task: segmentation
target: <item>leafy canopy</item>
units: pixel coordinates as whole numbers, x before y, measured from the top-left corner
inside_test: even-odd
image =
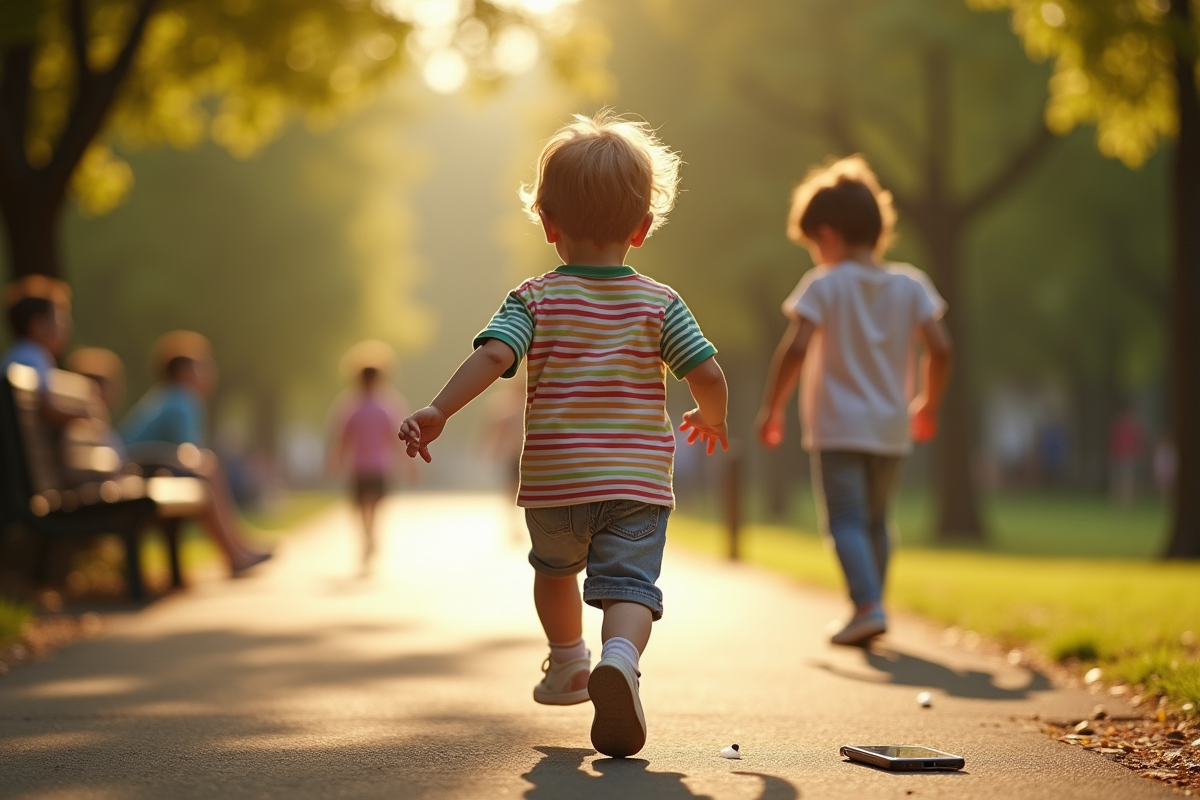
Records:
[[[1175,47],[1194,47],[1195,31],[1181,30],[1169,14],[1168,0],[966,0],[974,9],[1011,10],[1011,24],[1033,60],[1054,60],[1046,115],[1047,126],[1061,134],[1085,123],[1098,126],[1098,147],[1106,156],[1118,158],[1131,168],[1142,165],[1162,139],[1175,137],[1178,125],[1173,76]]]
[[[328,125],[339,113],[356,106],[404,68],[422,64],[431,87],[455,89],[467,79],[486,87],[537,62],[539,43],[549,44],[552,64],[561,75],[581,86],[603,84],[602,49],[564,18],[569,2],[529,4],[521,0],[386,0],[5,0],[0,11],[0,44],[31,42],[35,48],[30,79],[32,91],[25,131],[26,156],[34,169],[49,163],[78,96],[77,54],[82,50],[92,71],[102,73],[115,62],[145,1],[153,8],[132,72],[125,79],[108,122],[108,134],[94,140],[73,175],[72,189],[84,212],[106,213],[122,201],[133,183],[132,169],[112,149],[113,136],[129,149],[162,144],[188,149],[210,138],[238,157],[247,157],[278,136],[288,121],[298,116],[317,126]],[[82,44],[72,34],[73,25],[87,31]]]

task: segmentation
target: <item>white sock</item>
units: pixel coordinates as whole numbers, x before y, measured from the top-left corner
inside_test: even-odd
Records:
[[[618,658],[625,661],[636,671],[639,663],[639,652],[635,645],[629,640],[621,637],[614,637],[604,642],[601,658]]]
[[[564,664],[569,662],[588,658],[588,651],[584,641],[581,637],[577,642],[566,644],[549,643],[550,651],[550,657],[553,662],[560,664]]]

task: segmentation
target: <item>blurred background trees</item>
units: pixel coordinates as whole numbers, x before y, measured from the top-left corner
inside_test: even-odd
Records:
[[[253,446],[289,464],[293,481],[315,480],[302,465],[319,463],[320,423],[338,384],[337,356],[358,337],[382,337],[403,352],[400,386],[416,404],[428,399],[506,291],[525,276],[553,268],[554,254],[521,216],[514,189],[525,179],[541,141],[570,113],[594,111],[603,102],[644,116],[684,155],[686,188],[669,224],[631,258],[632,265],[679,288],[719,346],[734,396],[730,402],[734,430],[749,430],[770,351],[786,323],[778,306],[811,263],[782,233],[789,191],[813,164],[852,151],[864,152],[900,201],[900,237],[892,255],[929,271],[949,300],[961,364],[938,452],[917,451],[908,469],[911,488],[931,487],[936,512],[922,518],[944,536],[979,540],[990,530],[987,497],[1028,490],[1103,496],[1110,488],[1113,424],[1131,412],[1142,428],[1136,457],[1142,496],[1155,492],[1152,457],[1161,453],[1167,479],[1171,371],[1163,316],[1178,297],[1169,281],[1172,154],[1153,149],[1174,130],[1158,78],[1131,68],[1137,96],[1158,99],[1112,127],[1079,109],[1118,108],[1088,99],[1060,107],[1059,95],[1079,83],[1063,76],[1058,50],[1029,59],[1005,14],[979,13],[961,0],[551,0],[464,4],[455,0],[279,4],[279,0],[158,1],[105,126],[86,150],[68,185],[62,252],[54,263],[76,286],[77,341],[113,347],[130,362],[131,394],[146,387],[145,348],[159,332],[192,326],[213,338],[222,369],[217,436]],[[71,8],[86,10],[95,50],[88,58],[98,74],[113,64],[135,16],[134,0],[16,1],[0,8],[5,53],[33,47],[25,154],[31,173],[52,163],[75,95],[70,33]],[[750,480],[765,514],[795,519],[805,508],[805,461],[794,429],[788,447],[770,454],[747,449]],[[446,440],[454,454],[435,465],[449,487],[477,473],[469,419]],[[1097,122],[1102,151],[1127,158],[1127,143],[1144,139],[1137,170],[1104,157],[1092,132],[1072,126]],[[1047,3],[987,3],[1022,8],[1042,26],[1017,24],[1028,47],[1030,31],[1046,29]],[[680,457],[679,484],[709,479]],[[1132,29],[1165,30],[1160,15]],[[1115,58],[1080,54],[1085,66]],[[1066,21],[1076,4],[1057,3]]]
[[[1170,226],[1171,261],[1169,299],[1171,436],[1178,454],[1172,529],[1167,555],[1200,559],[1200,423],[1191,411],[1200,403],[1200,254],[1200,95],[1197,91],[1198,31],[1190,0],[1057,0],[1048,3],[1025,0],[971,0],[972,4],[985,9],[1011,9],[1011,23],[1033,60],[1055,62],[1046,112],[1047,123],[1062,133],[1082,124],[1095,124],[1100,151],[1138,169],[1164,140],[1172,142],[1168,218]]]

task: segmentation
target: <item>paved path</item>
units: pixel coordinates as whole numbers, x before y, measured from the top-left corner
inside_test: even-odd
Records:
[[[823,626],[843,611],[842,601],[755,569],[729,566],[669,549],[662,586],[668,607],[643,661],[643,692],[651,739],[637,759],[599,758],[589,746],[590,705],[546,709],[529,699],[545,651],[530,599],[530,571],[506,527],[507,507],[493,496],[408,496],[388,506],[380,571],[371,580],[354,579],[355,542],[348,509],[331,512],[292,537],[270,569],[246,581],[210,581],[110,625],[107,633],[0,680],[0,798],[584,798],[694,798],[785,800],[825,798],[1168,798],[1173,793],[1095,755],[1052,741],[1026,721],[1033,713],[1066,718],[1086,713],[1096,700],[1083,692],[1050,690],[1045,679],[997,660],[942,646],[920,621],[900,619],[878,655],[823,645]],[[965,755],[968,767],[962,774],[893,774],[845,762],[836,751],[842,743],[923,743]],[[718,749],[736,740],[747,755],[741,762],[718,758]],[[934,692],[934,708],[920,710],[914,696],[926,687]],[[588,641],[597,647],[598,614],[588,611]]]

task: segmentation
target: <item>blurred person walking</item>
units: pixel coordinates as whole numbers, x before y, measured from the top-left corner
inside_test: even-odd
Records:
[[[161,336],[152,349],[152,363],[160,379],[132,408],[121,423],[120,434],[131,460],[149,469],[161,467],[204,478],[209,498],[202,521],[206,530],[225,555],[232,575],[237,576],[270,558],[271,554],[246,544],[229,483],[218,458],[206,445],[205,402],[215,389],[216,369],[208,340],[200,334],[188,331],[176,331]]]
[[[1108,445],[1109,491],[1111,501],[1120,508],[1127,508],[1132,505],[1136,497],[1139,466],[1144,446],[1144,431],[1141,422],[1132,410],[1126,409],[1114,419],[1110,428]]]
[[[400,430],[409,456],[431,461],[429,447],[442,433],[449,419],[499,378],[516,376],[520,362],[527,358],[525,430],[517,505],[524,508],[531,541],[529,561],[534,570],[534,604],[548,641],[549,654],[533,692],[535,702],[556,705],[593,702],[591,742],[603,755],[629,757],[645,746],[647,728],[640,698],[640,657],[664,608],[659,579],[669,517],[674,505],[672,470],[675,442],[666,406],[666,371],[687,382],[698,407],[682,415],[689,442],[702,441],[710,453],[717,444],[727,448],[727,387],[712,346],[678,293],[625,265],[625,256],[663,223],[676,197],[680,158],[657,139],[649,125],[602,112],[591,119],[579,115],[551,138],[539,157],[535,184],[520,191],[529,215],[540,224],[563,264],[514,288],[473,344],[475,349],[429,406],[406,418]],[[601,658],[594,671],[582,633],[583,602],[603,610]],[[581,597],[577,575],[587,569]]]
[[[352,348],[343,359],[344,369],[355,376],[357,387],[341,396],[335,403],[331,417],[332,445],[329,452],[328,469],[332,475],[349,466],[352,499],[359,509],[363,536],[362,573],[367,574],[377,549],[376,514],[378,505],[387,492],[389,482],[399,460],[412,478],[416,472],[407,460],[398,458],[404,449],[394,434],[410,410],[403,396],[384,382],[395,360],[395,353],[387,344],[375,341],[364,341]]]
[[[784,406],[804,374],[801,401],[804,447],[811,453],[813,482],[826,535],[832,539],[855,608],[851,618],[831,639],[834,644],[860,645],[887,631],[883,594],[891,546],[890,514],[904,456],[910,451],[912,438],[924,443],[936,433],[938,409],[949,377],[952,344],[942,318],[947,306],[924,273],[909,265],[880,261],[892,237],[895,215],[890,199],[862,156],[852,156],[811,172],[795,191],[788,220],[788,237],[809,249],[816,267],[806,273],[782,307],[791,322],[775,353],[756,424],[757,437],[770,449],[784,441]],[[920,395],[910,401],[913,336],[925,345]]]

